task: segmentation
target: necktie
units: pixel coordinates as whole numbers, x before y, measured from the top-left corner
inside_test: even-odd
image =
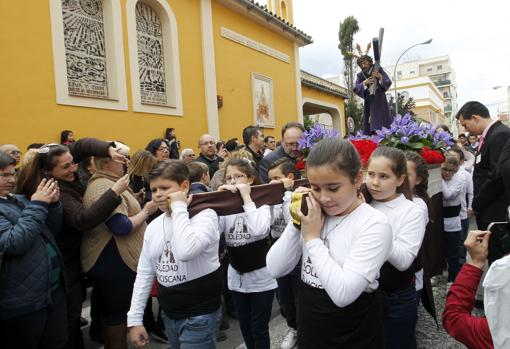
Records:
[[[484,142],[484,136],[482,136],[484,135],[480,136],[479,143],[478,147],[477,152],[480,153],[482,146]]]

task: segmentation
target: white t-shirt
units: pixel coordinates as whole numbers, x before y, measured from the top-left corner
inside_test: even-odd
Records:
[[[324,225],[321,231],[321,238],[312,239],[305,244],[301,232],[290,222],[281,237],[272,247],[267,256],[267,267],[273,277],[281,277],[291,272],[302,255],[302,270],[301,277],[302,281],[313,287],[324,289],[335,304],[340,307],[344,307],[352,303],[364,292],[374,292],[378,287],[379,272],[391,249],[392,234],[390,226],[385,216],[364,203],[346,216],[326,216]]]
[[[186,204],[182,202],[173,202],[172,207],[172,216],[161,214],[149,224],[145,232],[143,245],[137,269],[137,274],[134,286],[130,309],[128,313],[128,327],[142,325],[145,306],[151,290],[155,276],[160,284],[166,287],[172,287],[201,277],[216,271],[220,266],[218,255],[219,234],[218,227],[218,217],[212,209],[205,209],[190,219]]]
[[[268,237],[270,230],[270,223],[271,219],[270,208],[266,205],[256,208],[255,203],[251,203],[243,206],[244,213],[220,217],[219,222],[219,227],[220,233],[225,233],[226,246],[236,247],[255,242]],[[266,267],[242,274],[229,265],[228,270],[228,288],[231,290],[244,293],[248,293],[268,291],[277,288],[276,280],[269,274]]]
[[[455,173],[453,177],[448,181],[442,180],[443,207],[457,206],[461,206],[461,199],[463,184],[463,177],[459,173]],[[462,227],[461,228],[460,214],[459,216],[444,218],[444,232],[454,232],[461,231]]]
[[[393,245],[388,260],[397,270],[404,271],[409,268],[417,256],[423,240],[426,226],[425,217],[421,208],[414,202],[406,199],[403,194],[399,194],[398,197],[390,201],[382,202],[375,200],[371,202],[371,206],[384,213],[387,217],[392,227],[393,239]]]
[[[271,236],[275,239],[279,238],[285,229],[288,223],[291,219],[290,211],[290,207],[291,191],[285,191],[282,204],[270,206],[271,216]]]
[[[460,219],[463,220],[468,218],[467,214],[467,210],[472,208],[473,195],[474,195],[473,189],[473,185],[472,174],[465,170],[465,166],[463,165],[459,167],[458,173],[463,180],[463,184],[461,192],[461,198],[460,196],[461,204]]]
[[[424,214],[425,220],[425,226],[428,224],[429,220],[428,212],[428,208],[424,200],[419,197],[415,196],[413,196],[413,202],[415,202],[422,210]],[[415,273],[415,287],[417,291],[423,289],[423,268],[420,269],[420,270]]]

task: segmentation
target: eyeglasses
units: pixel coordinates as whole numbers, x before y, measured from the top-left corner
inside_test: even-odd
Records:
[[[191,154],[182,155],[185,157],[195,157],[195,154],[191,153]]]
[[[248,177],[244,174],[238,174],[231,176],[227,176],[225,177],[225,181],[228,182],[236,181],[242,178],[244,178]]]
[[[157,151],[166,152],[164,151],[169,152],[169,148],[167,147],[159,147],[157,150]]]
[[[17,150],[13,150],[8,153],[11,155],[21,155],[22,153],[21,151]]]
[[[2,172],[4,173],[0,173],[0,178],[2,179],[15,178],[16,174],[16,172]]]
[[[294,142],[290,143],[286,142],[282,142],[288,147],[291,148],[298,148],[298,144],[299,146],[298,142]]]

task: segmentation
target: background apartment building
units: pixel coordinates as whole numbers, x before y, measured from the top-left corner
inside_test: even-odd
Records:
[[[395,83],[396,83],[398,93],[403,93],[414,99],[416,103],[416,113],[418,117],[433,123],[446,123],[455,135],[458,131],[457,124],[455,121],[455,115],[458,109],[457,100],[456,77],[449,56],[445,55],[426,59],[412,60],[398,64],[396,71],[394,66],[383,67],[393,80],[396,80],[389,91],[394,95]],[[417,90],[417,86],[422,87]],[[427,93],[424,89],[428,89]],[[396,78],[393,75],[395,72]],[[426,116],[428,112],[429,117]]]

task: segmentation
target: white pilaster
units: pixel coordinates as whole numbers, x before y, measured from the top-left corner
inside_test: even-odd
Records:
[[[208,127],[208,133],[217,139],[220,139],[219,118],[217,103],[216,73],[215,66],[214,37],[212,15],[212,9],[211,0],[200,0],[200,12],[202,43],[202,52],[204,79],[206,111]]]

